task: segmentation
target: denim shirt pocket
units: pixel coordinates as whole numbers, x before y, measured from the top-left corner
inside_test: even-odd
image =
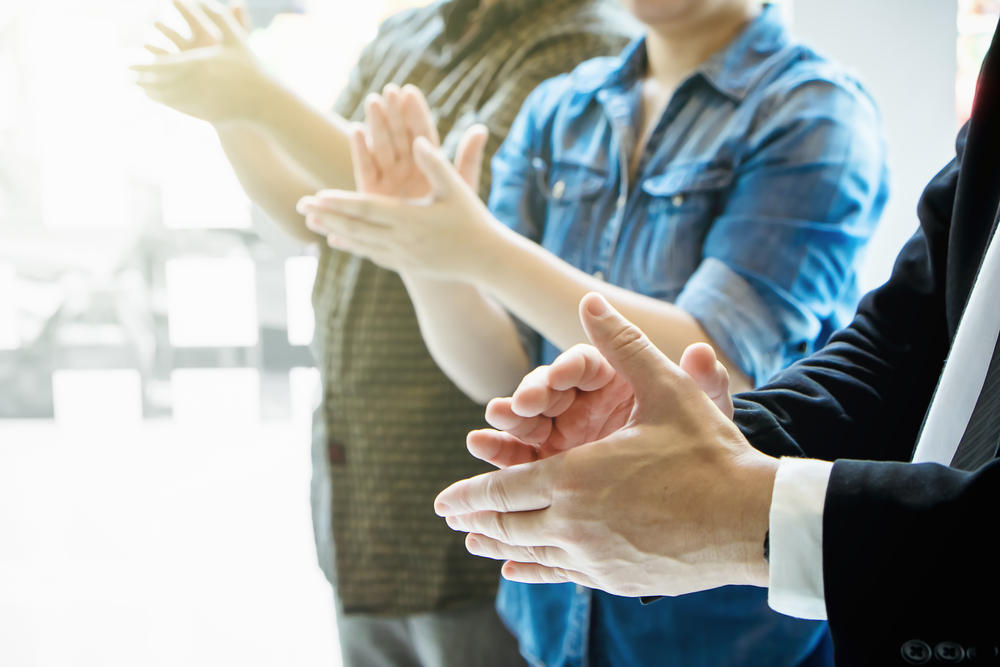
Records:
[[[707,164],[688,164],[668,167],[664,172],[645,179],[641,185],[643,196],[648,198],[645,219],[636,231],[632,257],[631,288],[642,293],[673,302],[701,263],[703,245],[711,225],[718,213],[723,196],[731,184],[733,176],[731,169]]]
[[[583,268],[597,232],[601,231],[592,224],[601,216],[601,195],[609,186],[609,173],[578,164],[557,161],[550,165],[540,158],[534,158],[533,163],[538,188],[546,200],[546,217],[542,243],[544,247],[576,267]]]

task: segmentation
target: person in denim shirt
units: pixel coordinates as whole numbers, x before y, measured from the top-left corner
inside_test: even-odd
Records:
[[[731,373],[734,390],[758,384],[820,345],[853,314],[858,297],[854,268],[888,198],[885,153],[875,104],[853,77],[790,37],[773,7],[748,18],[676,85],[650,122],[646,84],[664,38],[653,34],[649,2],[633,10],[652,30],[618,57],[596,59],[543,84],[529,97],[494,160],[489,212],[478,206],[472,191],[428,143],[418,139],[412,147],[413,164],[429,180],[435,195],[421,202],[327,191],[301,203],[310,225],[334,243],[400,272],[413,298],[427,346],[443,370],[469,395],[482,401],[509,394],[532,365],[551,363],[560,350],[585,341],[576,308],[584,293],[597,290],[675,360],[691,342],[710,341]],[[552,666],[673,664],[691,666],[830,664],[824,624],[783,617],[767,608],[766,589],[730,586],[649,605],[568,583],[547,583],[505,566],[504,573],[524,581],[503,581],[497,605],[531,663]],[[368,156],[357,164],[379,171],[373,138],[358,130],[354,150]],[[701,11],[756,10],[752,2],[695,3]],[[472,434],[469,449],[479,457],[505,466],[504,451],[480,451]],[[409,159],[405,133],[396,140],[397,160]],[[492,404],[486,415],[499,427],[503,417]],[[519,434],[525,442],[541,442],[536,434]]]

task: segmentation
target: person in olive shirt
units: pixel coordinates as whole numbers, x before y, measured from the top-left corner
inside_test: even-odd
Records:
[[[495,563],[467,555],[462,539],[433,514],[433,498],[454,481],[492,469],[467,455],[465,434],[484,426],[483,407],[468,399],[436,366],[423,342],[413,308],[399,276],[358,257],[332,249],[323,244],[314,293],[317,324],[314,345],[325,391],[314,429],[313,517],[320,565],[336,589],[340,638],[345,665],[521,665],[516,644],[493,610],[500,569]],[[415,85],[426,97],[437,126],[422,133],[440,136],[444,151],[453,158],[465,129],[479,122],[488,128],[480,191],[484,200],[490,191],[489,160],[505,137],[525,98],[537,85],[591,58],[618,53],[637,33],[637,24],[611,0],[444,0],[400,13],[383,22],[374,41],[364,51],[331,115],[311,108],[266,72],[250,51],[238,16],[214,4],[174,2],[192,29],[190,38],[158,24],[179,50],[178,54],[154,47],[155,63],[136,66],[138,82],[152,99],[213,124],[245,191],[285,232],[306,243],[326,241],[309,230],[295,206],[301,197],[325,188],[355,188],[349,140],[350,121],[397,117],[381,105],[401,103],[400,87]],[[397,192],[399,174],[383,174],[386,192]],[[384,100],[367,99],[371,93],[384,93]],[[412,195],[430,192],[425,182]]]

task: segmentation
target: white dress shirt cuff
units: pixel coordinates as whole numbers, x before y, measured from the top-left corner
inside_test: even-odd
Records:
[[[785,615],[806,619],[827,620],[824,592],[822,534],[825,497],[833,464],[825,461],[786,457],[781,459],[775,481],[770,512],[769,539],[769,604],[772,609]]]

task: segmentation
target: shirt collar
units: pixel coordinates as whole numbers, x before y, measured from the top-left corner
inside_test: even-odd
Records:
[[[480,8],[480,0],[448,0],[440,6],[441,15],[445,24],[445,31],[451,41],[457,41],[463,35],[468,19]],[[540,0],[499,0],[482,13],[479,18],[482,25],[487,25],[493,28],[509,24],[522,14],[530,9],[536,8]]]
[[[736,37],[697,68],[696,73],[702,75],[706,81],[722,93],[740,102],[746,95],[760,64],[789,44],[791,38],[781,19],[779,7],[767,4],[761,13]],[[644,37],[633,41],[620,55],[621,65],[611,73],[605,85],[623,84],[636,81],[645,76],[647,65],[646,43]]]

